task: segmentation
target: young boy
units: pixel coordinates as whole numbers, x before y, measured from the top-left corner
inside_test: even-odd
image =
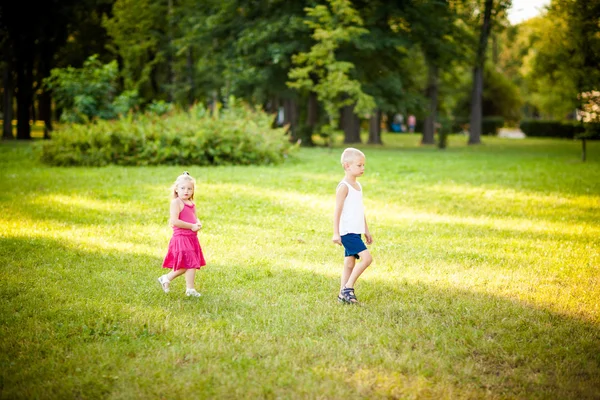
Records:
[[[338,298],[340,302],[354,304],[358,303],[354,290],[354,285],[359,277],[372,262],[372,258],[365,244],[360,237],[363,233],[367,244],[371,244],[373,240],[369,232],[365,216],[362,198],[362,188],[356,178],[363,175],[365,167],[365,156],[360,150],[353,148],[346,148],[342,154],[341,163],[345,171],[345,178],[337,185],[333,227],[334,231],[333,242],[344,247],[345,251],[344,266],[341,279],[341,286]],[[359,263],[355,265],[357,258]]]

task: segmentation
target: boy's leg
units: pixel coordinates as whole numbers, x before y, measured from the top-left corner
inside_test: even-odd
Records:
[[[372,257],[367,249],[359,253],[360,258],[360,262],[351,270],[351,273],[345,285],[348,288],[353,288],[357,280],[366,269],[372,262]]]
[[[341,284],[340,291],[345,287],[351,275],[355,265],[356,259],[354,256],[349,256],[344,258],[344,265],[341,280]]]
[[[195,279],[196,269],[192,268],[186,270],[185,275],[186,285],[186,289],[194,289],[195,285]]]

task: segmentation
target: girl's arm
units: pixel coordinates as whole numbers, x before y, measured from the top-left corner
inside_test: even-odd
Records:
[[[202,225],[197,215],[195,215],[196,219],[196,223],[197,227],[196,231],[200,230],[202,227]]]
[[[172,200],[170,207],[170,217],[169,221],[170,225],[178,228],[194,230],[196,231],[199,230],[199,225],[186,222],[179,219],[179,215],[182,210],[184,206],[182,200],[176,198]]]
[[[339,229],[340,220],[343,208],[344,202],[348,194],[348,188],[345,184],[341,184],[336,192],[336,198],[334,214],[333,223],[333,228],[334,232],[332,240],[335,244],[342,245]]]

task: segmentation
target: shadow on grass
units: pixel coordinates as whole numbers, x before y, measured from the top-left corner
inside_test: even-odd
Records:
[[[598,398],[600,394],[600,327],[502,298],[404,280],[397,282],[362,280],[356,289],[363,306],[343,306],[335,300],[338,279],[302,270],[278,268],[268,261],[259,267],[239,265],[209,265],[198,274],[197,286],[204,295],[200,300],[183,297],[183,280],[173,282],[173,292],[165,296],[156,282],[162,259],[123,252],[88,252],[48,239],[2,239],[0,243],[2,318],[0,325],[0,393],[2,398],[158,398],[183,398],[192,393],[198,398],[409,398]]]

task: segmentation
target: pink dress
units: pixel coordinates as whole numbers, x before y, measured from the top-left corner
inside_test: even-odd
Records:
[[[163,263],[163,268],[171,268],[175,271],[181,269],[199,269],[206,264],[199,242],[196,232],[189,229],[184,229],[173,226],[173,235],[169,243],[168,251]],[[184,204],[184,208],[179,215],[180,220],[194,224],[196,223],[195,205],[190,205]]]

